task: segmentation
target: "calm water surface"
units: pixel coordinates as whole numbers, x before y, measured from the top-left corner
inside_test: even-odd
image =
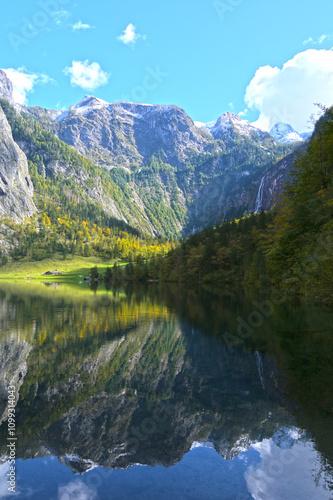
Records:
[[[63,500],[129,499],[134,500],[278,500],[333,499],[333,314],[307,303],[274,296],[259,297],[230,291],[201,291],[155,286],[132,289],[92,290],[87,286],[77,287],[1,282],[0,291],[0,498]],[[8,492],[8,386],[15,386],[15,467],[16,493]]]

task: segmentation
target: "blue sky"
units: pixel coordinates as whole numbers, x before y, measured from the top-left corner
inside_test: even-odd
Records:
[[[32,105],[61,109],[77,102],[86,94],[92,94],[107,101],[126,100],[156,104],[175,104],[183,107],[194,120],[205,122],[215,119],[225,111],[241,112],[243,117],[266,128],[278,121],[287,121],[299,129],[306,130],[306,116],[315,111],[312,103],[318,101],[328,106],[333,104],[333,0],[304,0],[300,2],[285,0],[270,2],[266,0],[171,0],[164,2],[145,0],[99,1],[81,0],[17,0],[2,4],[0,68],[14,70],[8,73],[15,82],[20,100]]]

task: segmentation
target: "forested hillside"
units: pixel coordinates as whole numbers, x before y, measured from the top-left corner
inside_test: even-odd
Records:
[[[65,259],[68,254],[89,256],[95,254],[105,258],[134,258],[138,254],[148,258],[156,254],[164,253],[171,248],[171,243],[156,240],[151,234],[150,225],[130,198],[125,181],[120,177],[117,184],[108,171],[93,164],[39,125],[36,121],[27,115],[20,116],[7,101],[1,99],[0,104],[5,112],[15,140],[27,154],[30,175],[34,188],[34,199],[39,212],[21,224],[16,224],[8,218],[3,219],[5,229],[2,228],[2,236],[10,246],[11,250],[10,254],[13,259],[27,257],[32,260],[41,260],[49,257],[56,253],[62,254]],[[133,219],[137,223],[134,229],[122,215],[130,209]],[[8,257],[2,250],[1,259],[3,264],[8,261]]]
[[[273,221],[266,247],[268,273],[272,281],[280,286],[285,286],[292,290],[314,294],[319,297],[324,296],[333,297],[333,152],[333,108],[330,108],[322,118],[317,123],[314,136],[307,149],[297,156],[292,173],[292,178],[286,189],[284,198]]]

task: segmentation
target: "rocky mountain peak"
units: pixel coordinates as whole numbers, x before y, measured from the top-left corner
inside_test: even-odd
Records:
[[[75,109],[77,110],[88,107],[92,108],[99,107],[107,106],[110,104],[109,103],[105,101],[94,96],[86,95],[85,94],[84,98],[75,105],[71,106],[70,109]]]
[[[303,142],[303,137],[289,124],[279,122],[274,125],[270,131],[270,135],[274,137],[277,142],[288,144],[295,142]]]
[[[258,136],[262,138],[266,137],[266,133],[255,127],[246,120],[244,120],[237,114],[230,112],[224,112],[216,121],[207,123],[202,126],[205,130],[209,131],[214,139],[228,140],[238,134],[244,137],[250,137]]]
[[[0,97],[13,101],[13,86],[11,81],[7,76],[7,75],[4,71],[0,69]]]
[[[226,129],[235,128],[242,135],[250,135],[250,132],[255,129],[248,121],[241,119],[239,115],[230,112],[226,112],[218,118],[214,127],[213,127],[215,131],[221,128]]]

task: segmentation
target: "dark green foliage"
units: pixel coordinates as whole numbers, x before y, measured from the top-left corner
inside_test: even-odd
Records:
[[[0,266],[5,266],[8,262],[8,258],[0,249]]]
[[[136,174],[134,180],[138,188],[138,192],[142,200],[145,202],[147,214],[151,222],[160,234],[164,234],[171,239],[177,237],[177,227],[184,226],[187,220],[187,215],[185,206],[180,203],[177,180],[177,173],[176,168],[162,162],[153,157],[149,165],[142,167],[140,171]],[[170,207],[164,202],[164,195],[165,191],[169,193],[170,201]]]
[[[96,266],[92,268],[91,268],[90,272],[90,276],[92,280],[98,279],[99,278],[99,274],[97,266]]]
[[[268,245],[267,259],[272,281],[293,291],[299,291],[323,299],[333,298],[333,157],[333,107],[325,112],[325,115],[317,123],[313,137],[307,149],[297,157],[292,174],[292,179],[286,190],[283,202],[273,222],[271,230],[271,239]]]
[[[112,269],[108,267],[105,272],[104,278],[104,282],[106,283],[110,283],[112,279]]]
[[[161,266],[160,275],[161,279],[174,281],[178,280],[183,281],[225,283],[243,284],[248,283],[258,284],[263,278],[265,274],[265,256],[259,245],[259,241],[267,231],[267,226],[272,219],[272,214],[267,214],[263,213],[249,216],[242,219],[224,223],[217,228],[205,230],[201,233],[192,236],[165,258]]]

